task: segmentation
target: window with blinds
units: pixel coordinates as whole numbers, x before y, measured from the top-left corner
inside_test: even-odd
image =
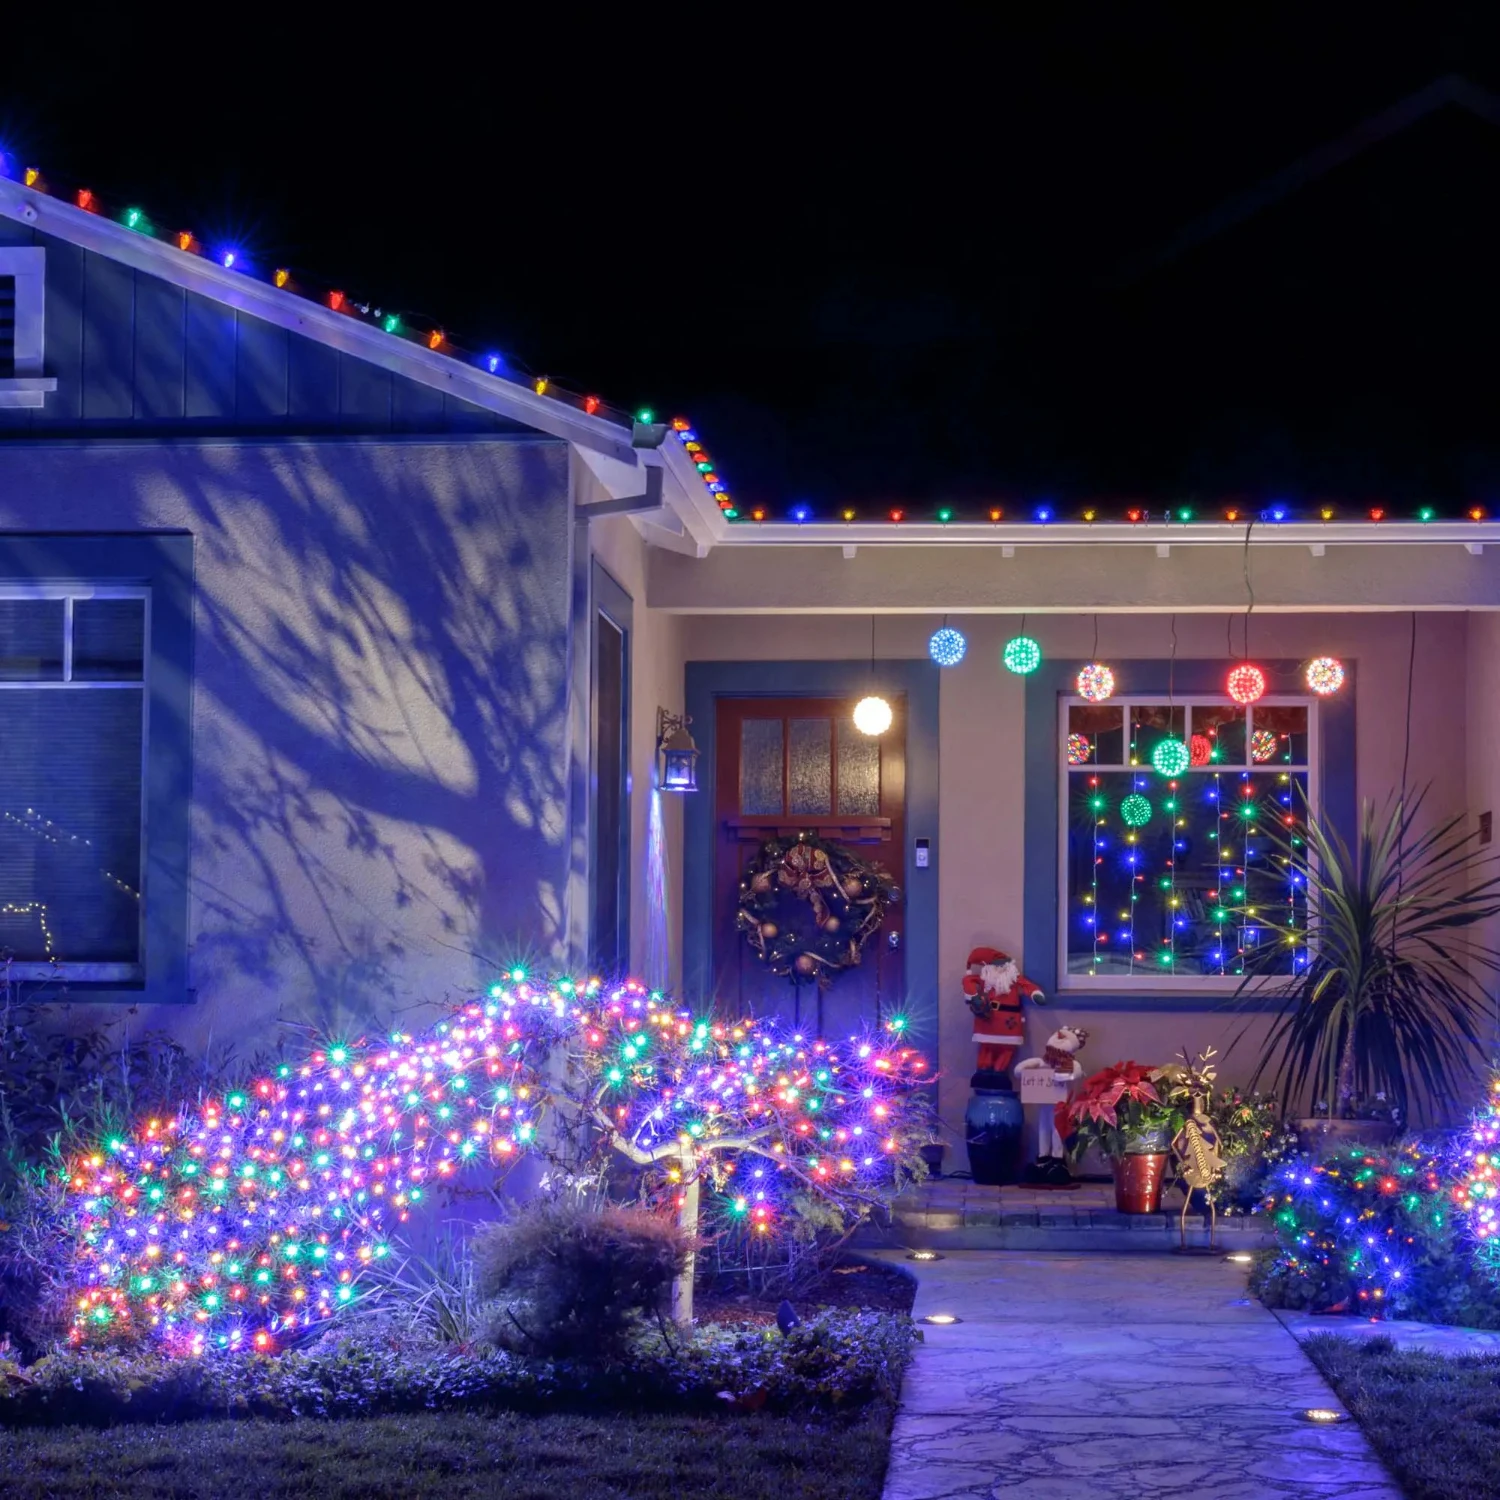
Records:
[[[0,953],[17,979],[63,972],[79,979],[132,980],[142,974],[143,769],[145,745],[145,689],[149,602],[145,590],[35,589],[8,592],[0,585]]]

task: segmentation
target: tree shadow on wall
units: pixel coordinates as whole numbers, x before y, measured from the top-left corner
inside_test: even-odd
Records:
[[[193,1022],[228,1040],[246,1039],[278,1014],[329,1030],[355,1026],[477,983],[517,943],[560,959],[568,869],[567,691],[570,582],[567,448],[554,442],[299,443],[142,449],[140,461],[120,455],[60,524],[82,530],[183,527],[195,535],[190,983],[207,1004]],[[152,735],[181,733],[181,725],[153,724]]]

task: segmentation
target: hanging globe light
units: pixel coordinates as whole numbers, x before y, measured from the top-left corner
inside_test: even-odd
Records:
[[[1250,745],[1252,760],[1256,763],[1264,763],[1270,760],[1277,754],[1278,740],[1274,732],[1266,729],[1258,729],[1251,736]]]
[[[1094,662],[1086,665],[1079,671],[1076,681],[1078,695],[1091,702],[1102,702],[1111,697],[1115,689],[1115,677],[1111,668],[1101,663]]]
[[[1067,737],[1066,745],[1068,764],[1073,765],[1087,764],[1093,750],[1092,743],[1086,735],[1079,733],[1070,733]]]
[[[1305,677],[1308,688],[1319,696],[1328,696],[1338,691],[1342,686],[1345,679],[1345,670],[1341,661],[1331,657],[1319,657],[1309,662],[1306,668]]]
[[[935,631],[929,642],[929,653],[932,660],[940,667],[954,666],[961,662],[966,652],[966,639],[960,631],[951,627],[945,626]]]
[[[1191,758],[1189,747],[1180,739],[1169,737],[1159,741],[1152,751],[1152,764],[1159,773],[1168,777],[1175,777],[1180,775],[1190,766]]]
[[[1132,793],[1124,798],[1120,805],[1120,816],[1129,827],[1138,828],[1149,822],[1152,815],[1152,806],[1147,798],[1137,793]]]
[[[1037,670],[1041,663],[1042,655],[1039,643],[1029,636],[1021,635],[1008,641],[1004,647],[1002,659],[1005,667],[1010,671],[1018,675],[1028,675]]]
[[[856,728],[865,735],[875,737],[885,733],[893,723],[893,713],[890,705],[883,697],[872,695],[859,700],[853,712],[853,718]]]
[[[1260,668],[1248,663],[1243,663],[1232,669],[1228,675],[1226,686],[1227,695],[1235,702],[1242,705],[1253,704],[1265,694],[1267,686],[1265,676]]]
[[[1190,761],[1193,766],[1203,766],[1210,763],[1212,756],[1212,743],[1207,735],[1199,734],[1192,734],[1189,743]]]

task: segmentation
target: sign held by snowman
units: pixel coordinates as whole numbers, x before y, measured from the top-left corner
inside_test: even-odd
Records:
[[[1028,1180],[1035,1185],[1065,1187],[1074,1185],[1067,1166],[1064,1133],[1068,1123],[1067,1108],[1074,1088],[1085,1074],[1077,1055],[1088,1040],[1088,1032],[1079,1027],[1063,1025],[1057,1028],[1047,1040],[1043,1056],[1031,1058],[1015,1066],[1014,1073],[1019,1081],[1022,1103],[1042,1105],[1038,1121],[1038,1151],[1036,1163],[1028,1171]]]

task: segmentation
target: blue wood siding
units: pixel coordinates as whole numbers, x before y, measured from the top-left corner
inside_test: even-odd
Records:
[[[45,370],[59,382],[41,410],[0,410],[0,438],[92,435],[217,434],[359,435],[521,432],[519,424],[168,283],[9,220],[0,220],[0,245],[35,244],[47,249]]]

